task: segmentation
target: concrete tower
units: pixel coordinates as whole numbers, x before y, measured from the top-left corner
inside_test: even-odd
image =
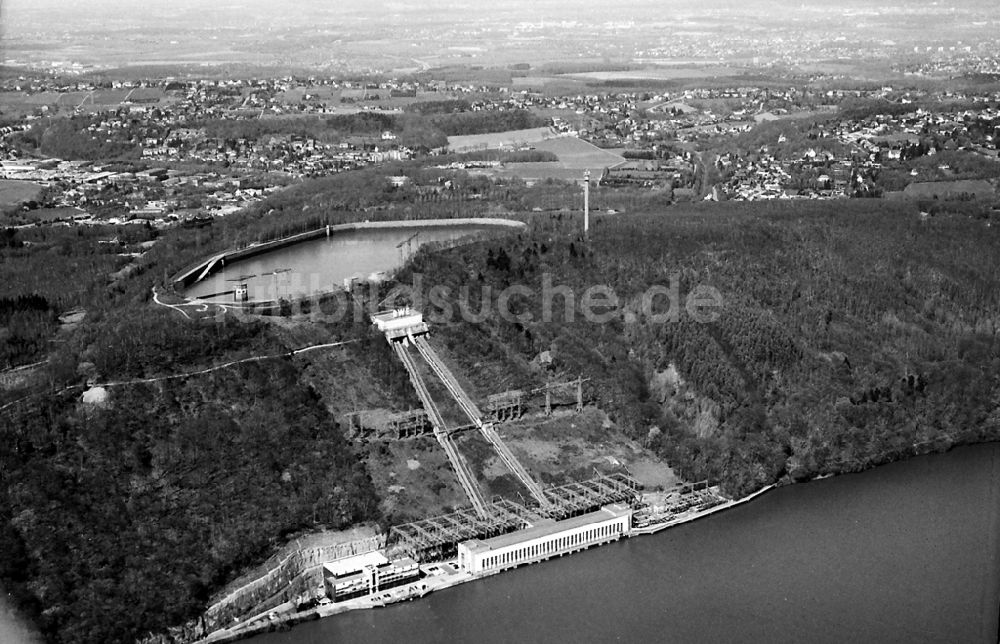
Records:
[[[589,230],[589,197],[590,175],[589,170],[586,170],[584,176],[584,233],[587,234]]]

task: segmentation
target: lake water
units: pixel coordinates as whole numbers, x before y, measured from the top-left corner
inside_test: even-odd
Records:
[[[246,280],[251,300],[272,300],[276,291],[280,297],[326,292],[343,287],[345,279],[356,277],[363,279],[374,273],[398,268],[419,246],[433,242],[451,242],[471,235],[504,234],[517,229],[495,225],[453,224],[410,228],[403,223],[398,227],[335,231],[331,236],[313,239],[229,263],[225,267],[186,289],[185,295],[203,297],[234,290],[235,281],[242,275],[253,275]]]
[[[27,621],[14,611],[6,592],[0,586],[0,644],[38,644],[42,642],[41,637]]]
[[[341,615],[250,639],[253,644],[297,644],[355,642],[849,642],[997,642],[1000,611],[1000,444],[988,444],[910,460],[862,473],[779,489],[739,508],[655,535],[632,539],[438,592],[418,601]]]
[[[1000,607],[1000,444],[993,443],[915,459],[862,473],[779,489],[739,508],[652,536],[636,538],[441,591],[420,600],[379,609],[344,614],[249,640],[253,644],[330,644],[344,642],[846,642],[998,642]],[[0,590],[0,643],[16,644],[40,641],[11,610]]]

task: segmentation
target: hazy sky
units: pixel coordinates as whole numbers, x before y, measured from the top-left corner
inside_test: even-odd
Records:
[[[25,18],[43,13],[52,17],[54,24],[70,29],[75,17],[126,19],[140,19],[153,13],[159,15],[200,10],[206,11],[206,18],[217,19],[224,15],[285,16],[301,16],[305,22],[313,12],[364,11],[373,15],[418,12],[428,10],[454,9],[457,14],[467,13],[482,14],[495,11],[523,11],[527,20],[540,11],[561,13],[569,17],[581,10],[593,11],[603,9],[610,16],[626,14],[635,9],[658,10],[666,14],[672,11],[709,11],[730,10],[780,14],[790,8],[816,7],[829,10],[837,7],[872,8],[883,6],[923,8],[932,6],[998,10],[998,0],[861,0],[556,0],[222,0],[169,0],[162,2],[147,0],[0,0],[5,22],[18,23]]]
[[[404,58],[417,55],[417,49],[391,49],[395,36],[409,37],[398,46],[418,49],[429,43],[474,45],[482,33],[512,31],[522,23],[545,23],[551,34],[568,34],[579,26],[592,26],[589,55],[629,57],[634,36],[642,31],[648,42],[658,34],[669,39],[672,32],[701,35],[708,47],[717,35],[765,42],[779,31],[778,42],[797,37],[813,43],[836,37],[872,41],[900,41],[917,44],[948,38],[937,45],[990,45],[1000,31],[1000,0],[156,0],[0,0],[0,55],[15,60],[81,60],[99,62],[129,52],[174,56],[171,47],[203,48],[209,61],[216,51],[226,60],[249,50],[290,61],[305,47],[313,48],[312,60],[319,60],[341,40],[360,43],[352,50],[339,50],[351,61],[368,53],[362,44],[374,39],[386,44],[379,53]],[[583,55],[566,49],[560,55]],[[593,34],[605,29],[609,38]]]
[[[634,11],[656,11],[668,16],[672,12],[733,11],[780,15],[787,11],[815,7],[819,9],[892,7],[901,8],[927,8],[936,6],[943,10],[949,7],[998,11],[999,0],[770,0],[421,0],[169,0],[162,2],[147,0],[0,0],[5,27],[17,26],[26,21],[33,22],[44,15],[55,29],[72,30],[78,18],[90,23],[96,19],[127,20],[146,20],[151,14],[161,17],[203,11],[209,27],[216,20],[222,27],[226,17],[282,18],[300,17],[305,25],[314,13],[330,14],[363,11],[376,20],[380,16],[452,9],[457,20],[463,15],[483,15],[493,12],[522,12],[527,21],[542,13],[570,17],[580,12],[603,13],[610,17],[626,15]]]

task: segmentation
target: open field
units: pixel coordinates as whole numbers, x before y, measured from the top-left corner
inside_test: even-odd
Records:
[[[515,422],[500,425],[498,431],[511,450],[535,479],[545,487],[593,478],[596,471],[607,473],[626,470],[642,482],[647,489],[670,489],[680,482],[667,463],[624,435],[607,421],[604,413],[591,406],[580,413],[565,411],[556,413],[552,416],[532,415]],[[495,452],[477,432],[467,431],[456,436],[456,443],[466,457],[487,498],[498,495],[520,501],[516,494],[528,495],[526,491],[503,464]]]
[[[996,194],[994,186],[989,181],[968,179],[966,180],[940,181],[924,181],[911,183],[905,188],[904,193],[907,197],[929,199],[950,198],[958,198],[966,196],[972,196],[983,199],[992,199]]]
[[[40,208],[17,212],[9,217],[20,223],[50,223],[58,221],[69,221],[78,216],[86,214],[86,212],[78,208],[72,207],[54,207],[52,208]]]
[[[35,183],[26,181],[14,180],[0,180],[0,208],[4,208],[16,206],[26,201],[37,199],[41,192],[42,187]]]
[[[587,407],[580,413],[568,411],[558,412],[550,417],[538,416],[526,417],[516,422],[502,425],[499,430],[501,436],[529,471],[546,484],[557,484],[593,477],[595,469],[605,473],[627,469],[649,489],[673,487],[679,481],[667,463],[622,433],[608,422],[605,414],[596,407]]]
[[[599,148],[576,137],[562,136],[541,141],[532,145],[535,150],[551,152],[559,158],[558,162],[540,162],[508,163],[493,172],[499,176],[518,177],[527,181],[543,181],[547,179],[555,179],[569,181],[577,181],[582,179],[584,171],[589,170],[595,180],[599,178],[606,167],[612,167],[624,162],[624,158],[617,152]]]
[[[100,89],[92,91],[76,91],[60,92],[48,91],[31,94],[24,92],[3,92],[3,102],[6,110],[30,110],[43,106],[57,107],[61,110],[80,108],[86,110],[119,105],[127,101],[131,103],[161,104],[177,101],[175,97],[167,94],[162,88],[152,87],[142,87],[138,88],[110,89]]]
[[[317,100],[327,102],[339,100],[342,94],[341,90],[327,86],[318,86],[316,87],[294,87],[280,93],[277,98],[283,103],[296,103],[304,100],[307,95],[313,100]]]
[[[721,66],[707,65],[705,66],[675,66],[657,67],[639,70],[617,71],[604,71],[588,72],[566,75],[571,78],[600,81],[639,80],[660,80],[699,79],[708,77],[731,76],[737,75],[744,70],[728,66]]]
[[[543,181],[550,178],[559,180],[572,181],[582,180],[583,172],[579,170],[566,168],[559,162],[528,162],[524,163],[509,163],[494,172],[497,176],[510,177],[518,177],[527,181]]]
[[[555,132],[550,127],[543,127],[520,130],[513,130],[495,133],[471,135],[451,136],[447,138],[449,146],[454,152],[471,151],[482,149],[493,149],[510,146],[534,145],[555,136]]]
[[[585,90],[589,87],[585,81],[573,78],[558,76],[528,76],[520,77],[514,76],[511,83],[512,87],[517,90],[525,90],[542,93],[547,96],[558,96],[580,92]]]
[[[365,461],[381,500],[381,508],[384,516],[393,524],[407,522],[450,512],[455,508],[468,506],[469,502],[452,468],[445,452],[433,436],[428,435],[403,441],[370,443],[366,447]]]
[[[539,142],[532,147],[536,149],[555,153],[564,168],[571,169],[588,169],[599,174],[605,167],[616,165],[624,160],[620,155],[597,147],[576,137],[559,137]]]

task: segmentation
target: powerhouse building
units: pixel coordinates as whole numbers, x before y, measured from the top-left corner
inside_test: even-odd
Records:
[[[543,518],[526,529],[484,540],[471,540],[458,544],[458,564],[463,571],[474,574],[495,572],[569,553],[616,540],[627,534],[631,527],[632,508],[623,504],[611,504],[593,512],[559,521]]]
[[[375,593],[418,580],[421,575],[417,562],[408,557],[399,560],[368,563],[359,570],[341,570],[330,564],[324,565],[324,585],[327,597],[335,602]]]
[[[428,331],[427,325],[422,319],[422,314],[408,307],[403,307],[388,311],[380,312],[372,315],[373,324],[391,340],[405,337],[409,334],[419,335]]]

